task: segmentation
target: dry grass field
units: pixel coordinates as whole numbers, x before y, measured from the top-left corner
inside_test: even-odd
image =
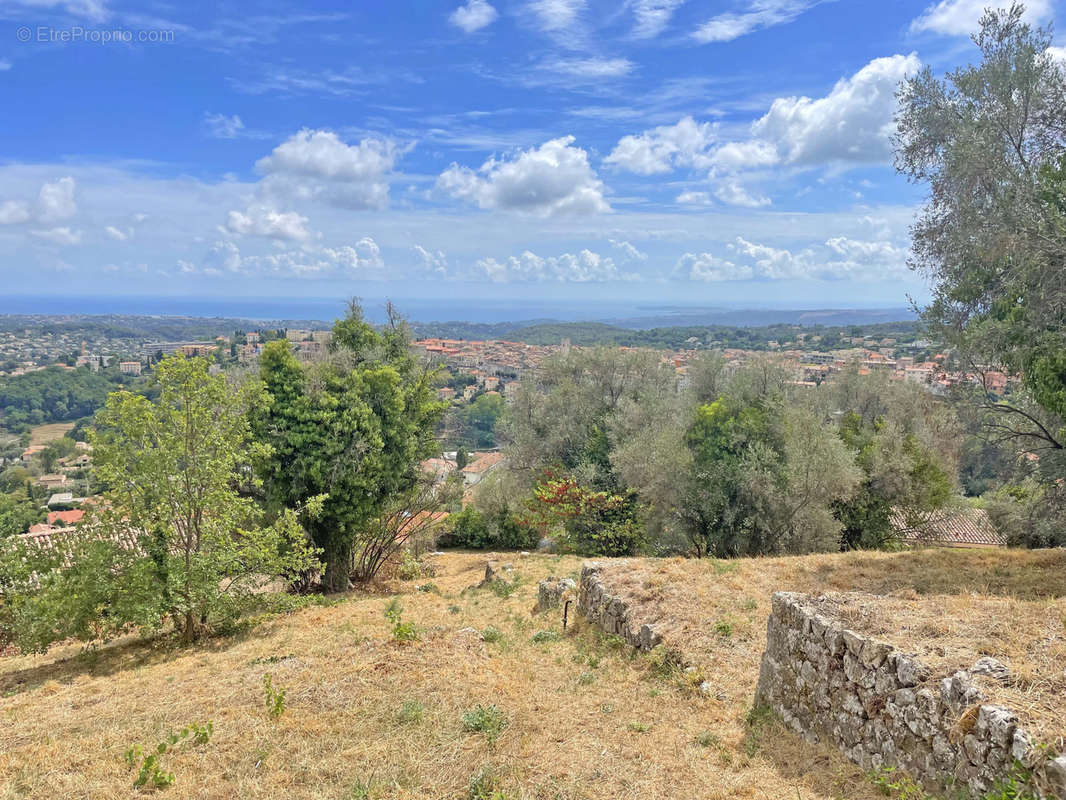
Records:
[[[30,432],[30,446],[44,445],[61,438],[74,428],[74,422],[64,422],[40,425],[32,428]]]
[[[161,767],[174,773],[174,785],[157,793],[182,798],[454,798],[574,800],[581,798],[730,798],[871,800],[883,796],[860,771],[835,753],[811,747],[762,718],[748,719],[770,596],[773,589],[938,593],[977,592],[1029,600],[1066,595],[1066,554],[940,551],[897,555],[859,554],[719,562],[637,560],[612,562],[647,609],[681,608],[670,634],[717,689],[705,697],[692,687],[693,679],[575,623],[563,635],[560,613],[532,617],[537,581],[548,575],[577,576],[581,561],[571,557],[506,555],[518,580],[506,591],[471,589],[482,577],[486,555],[455,553],[433,558],[435,576],[388,585],[419,632],[416,641],[398,641],[383,614],[390,596],[354,594],[333,606],[304,608],[182,650],[168,640],[115,642],[86,652],[75,646],[57,647],[44,656],[0,656],[0,798],[122,798],[142,795],[122,755],[134,743],[149,749],[185,724],[214,722],[209,743],[185,745],[160,757]],[[286,692],[280,717],[268,714],[263,679]]]

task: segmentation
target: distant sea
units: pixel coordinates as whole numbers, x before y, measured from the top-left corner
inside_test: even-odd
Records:
[[[396,298],[400,312],[414,322],[445,322],[492,323],[533,321],[606,322],[628,328],[643,328],[674,325],[764,325],[782,323],[844,325],[914,319],[914,313],[908,308],[821,309],[771,308],[765,307],[628,302],[615,299],[578,303],[532,298],[526,300],[446,297],[434,299]],[[282,298],[158,296],[52,296],[0,295],[0,314],[41,315],[98,315],[103,314],[275,320],[333,321],[345,313],[346,298]],[[385,300],[379,296],[361,298],[366,316],[377,323],[385,319]]]

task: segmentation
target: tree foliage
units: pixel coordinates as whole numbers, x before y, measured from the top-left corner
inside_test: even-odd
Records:
[[[358,305],[352,304],[346,317],[336,322],[328,359],[308,364],[298,363],[286,340],[270,342],[260,358],[260,372],[269,396],[268,404],[253,418],[257,438],[271,446],[271,455],[258,464],[269,498],[280,507],[299,509],[312,497],[323,497],[320,514],[302,519],[317,546],[324,550],[326,588],[334,592],[346,589],[352,576],[364,579],[369,575],[355,564],[365,564],[366,549],[373,544],[382,515],[395,514],[394,503],[418,486],[418,463],[438,450],[432,434],[445,406],[434,400],[433,371],[412,357],[408,327],[390,307],[390,322],[380,332],[364,320]]]
[[[241,600],[274,578],[298,573],[314,566],[314,554],[293,513],[284,513],[268,524],[247,491],[256,488],[249,464],[264,455],[265,448],[251,439],[247,414],[262,398],[262,387],[255,381],[232,387],[223,376],[210,376],[205,359],[166,358],[158,367],[159,401],[122,391],[111,394],[92,435],[97,476],[107,489],[88,520],[73,533],[42,546],[28,542],[7,551],[4,565],[9,577],[2,614],[2,628],[24,650],[42,649],[54,641],[71,636],[89,639],[117,633],[131,626],[153,630],[169,620],[187,642],[197,638],[212,621],[238,614]]]

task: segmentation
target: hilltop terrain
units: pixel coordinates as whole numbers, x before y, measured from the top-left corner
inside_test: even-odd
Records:
[[[356,593],[328,606],[306,608],[179,650],[165,638],[150,642],[127,639],[84,651],[73,645],[55,647],[46,655],[0,657],[0,798],[132,797],[136,770],[129,771],[122,755],[134,743],[149,748],[186,724],[214,722],[210,742],[180,747],[160,760],[174,775],[173,796],[194,797],[591,799],[675,797],[682,786],[686,797],[871,800],[884,794],[836,752],[815,748],[750,711],[772,589],[852,590],[927,596],[977,593],[1036,601],[1066,595],[1066,554],[1055,552],[965,551],[939,550],[899,554],[839,554],[737,561],[628,559],[611,561],[610,569],[625,572],[648,603],[684,597],[687,611],[673,633],[703,665],[714,692],[704,693],[656,653],[642,656],[585,626],[573,615],[564,635],[559,611],[532,617],[537,581],[549,574],[574,577],[582,562],[574,557],[508,554],[514,569],[497,589],[474,588],[484,576],[485,554],[450,553],[425,559],[435,574],[383,586],[402,603],[401,623],[415,623],[417,640],[383,616],[389,595]],[[263,676],[285,692],[279,717],[268,714]]]

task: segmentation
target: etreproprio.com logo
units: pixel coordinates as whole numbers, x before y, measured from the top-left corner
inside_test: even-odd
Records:
[[[158,29],[141,29],[137,30],[116,28],[103,29],[74,26],[67,28],[58,28],[50,26],[19,26],[16,31],[16,41],[23,43],[64,43],[75,44],[79,43],[98,44],[171,43],[175,41],[175,34],[174,30]]]

